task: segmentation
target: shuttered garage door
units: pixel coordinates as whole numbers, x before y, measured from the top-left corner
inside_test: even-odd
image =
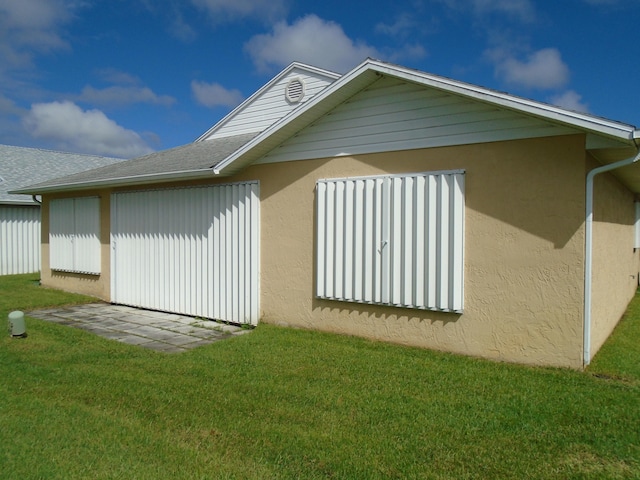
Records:
[[[111,263],[111,301],[117,303],[244,324],[257,324],[259,312],[259,199],[257,182],[213,186],[118,193],[112,194],[111,205]]]

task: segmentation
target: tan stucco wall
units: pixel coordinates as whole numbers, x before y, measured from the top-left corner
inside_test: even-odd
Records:
[[[592,293],[591,359],[595,355],[610,334],[625,311],[627,305],[634,295],[638,285],[638,275],[640,264],[640,253],[634,250],[634,228],[635,214],[634,195],[610,174],[599,174],[594,181],[593,253]],[[590,169],[599,165],[591,159],[588,163]]]
[[[211,184],[253,179],[260,180],[261,216],[261,321],[363,336],[370,338],[508,361],[580,368],[582,364],[582,329],[584,249],[584,182],[586,170],[583,135],[345,157],[253,166],[233,177],[221,178]],[[465,305],[463,315],[315,299],[315,181],[325,178],[456,169],[466,170],[465,253]],[[99,191],[102,199],[103,274],[90,279],[50,273],[44,266],[48,264],[48,244],[43,246],[43,282],[48,285],[91,294],[109,300],[109,190]],[[616,302],[614,317],[626,307],[626,293]],[[601,317],[611,318],[611,312],[602,310]],[[606,337],[598,326],[598,339]],[[611,321],[607,320],[603,332],[608,331]]]
[[[262,273],[261,280],[263,321],[324,330],[510,361],[581,367],[582,299],[584,180],[584,137],[574,137],[489,144],[267,165],[251,168],[253,175],[261,180]],[[314,299],[314,192],[316,179],[324,178],[452,169],[466,169],[465,308],[462,315]]]

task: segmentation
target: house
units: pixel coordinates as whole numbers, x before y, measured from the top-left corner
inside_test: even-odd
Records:
[[[295,62],[191,144],[22,189],[18,192],[41,195],[43,200],[43,284],[94,295],[111,302],[250,324],[266,322],[352,335],[506,361],[577,368],[587,365],[615,326],[637,289],[640,261],[635,231],[636,195],[640,191],[639,134],[635,127],[370,59],[342,76]]]
[[[123,159],[59,152],[39,149],[0,145],[0,275],[38,272],[40,268],[40,204],[34,197],[7,193],[11,190],[36,182],[41,182],[62,176],[120,161]]]

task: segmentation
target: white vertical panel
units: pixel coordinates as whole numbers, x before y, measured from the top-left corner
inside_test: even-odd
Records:
[[[437,196],[439,204],[437,215],[438,213],[439,224],[437,228],[438,233],[437,240],[437,256],[438,260],[437,273],[437,284],[438,292],[435,307],[441,310],[447,303],[449,292],[449,264],[450,260],[448,247],[450,239],[450,210],[449,197],[450,195],[448,179],[442,176],[438,178],[438,192]]]
[[[635,204],[635,223],[634,225],[635,229],[635,233],[634,248],[640,248],[640,201],[636,201]]]
[[[349,299],[353,298],[353,272],[354,228],[354,211],[355,207],[354,200],[354,194],[355,186],[354,182],[349,182],[345,184],[344,199],[345,206],[344,215],[344,240],[345,246],[344,250],[343,285],[343,297]]]
[[[137,306],[239,323],[257,323],[259,314],[259,198],[257,181],[227,185],[121,193],[114,194],[112,202],[112,301]]]
[[[334,213],[335,237],[333,241],[334,249],[334,255],[336,260],[334,263],[334,296],[337,298],[344,298],[343,283],[344,253],[345,242],[344,239],[344,219],[345,207],[344,198],[345,186],[343,181],[336,184],[335,195]]]
[[[258,183],[252,183],[250,189],[250,201],[251,224],[249,246],[251,257],[251,261],[248,267],[251,272],[251,279],[249,282],[251,295],[248,297],[251,305],[250,310],[250,318],[257,323],[259,315],[260,269],[259,253],[260,243],[259,244],[260,234],[259,209],[260,205]]]
[[[364,231],[364,215],[351,213],[353,225],[353,242],[352,255],[353,287],[352,298],[356,301],[363,301],[363,291],[364,287],[363,276],[363,244],[366,233]],[[353,181],[354,187],[354,195],[353,208],[354,212],[364,212],[364,182],[360,180]],[[318,265],[323,265],[318,258]],[[317,268],[318,273],[323,268]],[[325,262],[323,257],[322,262]]]
[[[363,220],[364,224],[364,239],[362,247],[364,288],[361,298],[357,299],[366,302],[373,302],[375,289],[374,274],[375,256],[376,248],[379,248],[379,239],[376,239],[375,216],[376,216],[375,205],[375,180],[371,179],[363,180],[364,196]],[[331,262],[330,252],[327,252],[327,267]]]
[[[427,191],[425,196],[427,203],[425,207],[426,221],[426,231],[425,236],[427,240],[427,244],[425,248],[427,252],[427,259],[425,268],[426,272],[425,286],[426,298],[425,305],[436,305],[437,291],[437,264],[438,254],[437,250],[438,244],[437,240],[438,236],[438,209],[439,207],[437,198],[438,192],[437,186],[438,184],[438,178],[430,175],[427,179]]]
[[[460,312],[463,306],[464,172],[458,171],[428,173],[359,179],[335,179],[318,181],[317,193],[318,231],[317,254],[317,296],[332,299]]]
[[[327,226],[326,221],[327,214],[326,211],[328,201],[326,197],[327,184],[324,182],[319,182],[317,186],[316,205],[317,219],[316,223],[317,227],[317,246],[316,281],[317,295],[321,297],[327,296],[326,287],[326,278],[327,268],[325,268],[326,262],[326,253],[328,249],[326,235]]]
[[[452,213],[451,254],[452,259],[451,264],[451,284],[450,289],[452,294],[450,299],[449,308],[455,311],[462,311],[463,307],[464,264],[464,211],[465,207],[464,200],[464,184],[465,178],[463,174],[453,175],[452,201],[453,205],[451,209]]]
[[[388,282],[381,280],[387,278],[389,266],[389,237],[388,222],[390,199],[388,179],[380,178],[376,178],[373,183],[373,208],[371,221],[374,231],[373,237],[374,241],[371,250],[371,255],[374,263],[373,270],[373,285],[374,287],[372,301],[379,303],[384,302],[383,296],[387,294]]]
[[[0,206],[0,275],[28,273],[40,271],[40,206]]]
[[[72,198],[66,199],[51,200],[49,209],[50,223],[49,243],[50,245],[50,268],[53,270],[73,270],[73,236],[75,228],[74,202]]]
[[[54,270],[94,274],[99,274],[101,269],[100,238],[100,201],[98,197],[81,197],[77,198],[55,199],[50,202],[50,232],[49,236],[50,244],[50,268]]]
[[[75,234],[74,257],[74,271],[100,274],[101,268],[100,241],[99,237],[100,227],[100,201],[98,197],[74,198],[75,214]]]
[[[334,251],[334,244],[335,238],[334,234],[335,226],[334,218],[335,212],[335,194],[336,184],[330,184],[327,186],[326,207],[326,212],[327,218],[325,222],[326,256],[327,259],[332,259],[326,263],[325,278],[325,291],[328,296],[335,297],[334,284],[334,273],[335,267],[333,259],[335,254]]]
[[[413,248],[413,255],[415,260],[413,274],[413,292],[415,305],[427,305],[425,287],[425,273],[427,269],[426,264],[427,261],[426,256],[427,252],[425,231],[426,227],[426,216],[427,212],[424,208],[426,196],[426,180],[424,176],[416,176],[416,183],[413,216],[413,220],[415,231],[415,242]]]

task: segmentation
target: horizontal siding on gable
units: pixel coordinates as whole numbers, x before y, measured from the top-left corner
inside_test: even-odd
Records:
[[[575,133],[571,129],[550,124],[534,118],[521,115],[486,104],[443,92],[396,80],[384,78],[365,90],[359,93],[261,159],[258,163],[265,163],[409,149],[448,146]]]
[[[273,85],[235,115],[226,123],[205,139],[210,139],[247,133],[261,132],[289,113],[294,109],[312,97],[331,83],[329,79],[309,71],[295,68],[287,75]],[[289,103],[285,97],[285,88],[292,78],[298,78],[302,80],[305,86],[305,95],[300,103]]]

